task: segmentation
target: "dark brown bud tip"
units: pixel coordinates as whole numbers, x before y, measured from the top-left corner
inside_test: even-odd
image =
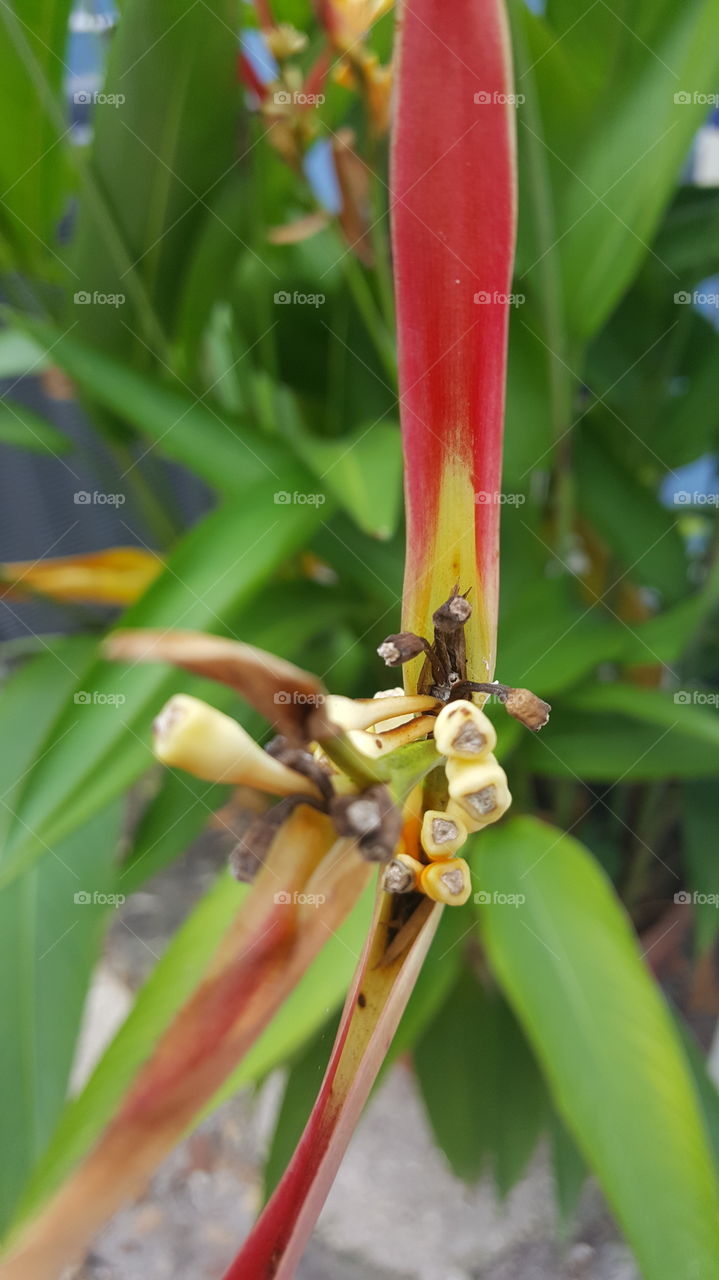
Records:
[[[516,688],[508,690],[503,702],[508,713],[534,732],[538,731],[547,723],[552,706],[527,689]]]
[[[330,804],[330,814],[339,833],[354,838],[361,854],[369,860],[384,862],[391,857],[398,842],[402,828],[402,818],[387,788],[381,784],[377,784],[358,794],[346,796],[336,796]]]
[[[462,595],[454,594],[433,613],[433,624],[436,630],[445,633],[454,631],[465,624],[471,616],[472,608],[468,600]]]
[[[421,637],[408,632],[390,636],[378,647],[377,652],[387,666],[392,667],[398,666],[409,661],[428,649],[428,642]]]

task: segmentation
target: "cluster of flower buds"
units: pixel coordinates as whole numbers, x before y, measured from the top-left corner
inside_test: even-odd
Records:
[[[438,752],[446,758],[445,770],[448,798],[446,810],[428,809],[423,814],[419,841],[418,858],[400,850],[388,866],[384,876],[385,891],[396,893],[419,891],[436,901],[451,905],[463,905],[471,894],[471,878],[468,863],[456,854],[471,833],[498,820],[507,810],[511,802],[506,776],[493,753],[497,734],[489,718],[470,701],[456,700],[444,706],[434,722],[434,737]]]

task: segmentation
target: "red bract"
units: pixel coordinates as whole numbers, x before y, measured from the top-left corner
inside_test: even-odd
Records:
[[[469,638],[469,677],[486,680],[493,670],[496,628],[499,492],[508,310],[515,228],[515,148],[509,48],[505,14],[500,0],[414,0],[402,10],[391,186],[408,520],[404,623],[407,630],[427,634],[434,608],[458,586],[472,593],[474,623]],[[292,1163],[225,1280],[290,1280],[410,993],[443,908],[425,902],[408,922],[407,936],[388,943],[390,902],[380,893],[372,931],[352,989],[320,1094]]]
[[[470,588],[474,612],[468,635],[469,676],[482,681],[492,677],[496,632],[499,499],[508,317],[515,232],[515,147],[509,38],[503,5],[496,0],[456,0],[449,6],[438,0],[414,0],[403,9],[392,155],[393,249],[397,304],[401,408],[406,469],[407,545],[403,628],[426,634],[433,608],[458,584],[462,592]]]

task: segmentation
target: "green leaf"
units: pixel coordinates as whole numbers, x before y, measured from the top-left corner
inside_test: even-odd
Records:
[[[0,378],[18,378],[42,371],[48,364],[42,347],[25,333],[5,328],[0,334]]]
[[[693,893],[697,951],[702,952],[711,946],[719,930],[719,871],[716,854],[716,782],[712,781],[684,782],[682,789],[682,802],[684,821],[683,855],[688,874],[688,884]]]
[[[583,431],[575,443],[577,497],[582,514],[590,521],[615,555],[626,572],[622,577],[654,587],[661,592],[666,602],[673,603],[688,590],[686,554],[674,518],[659,502],[652,492],[621,464],[587,431]],[[616,519],[618,510],[623,518]]]
[[[93,350],[89,345],[62,334],[52,326],[39,321],[18,320],[39,342],[52,349],[53,357],[97,404],[129,423],[156,445],[164,456],[182,463],[222,492],[235,495],[275,477],[277,491],[306,491],[312,487],[311,476],[288,453],[287,445],[278,439],[259,434],[244,424],[230,421],[200,400],[195,400],[182,389],[136,372],[119,360]]]
[[[566,579],[540,579],[522,585],[522,589],[512,592],[500,619],[498,650],[498,678],[516,687],[532,687],[543,696],[552,696],[574,684],[598,665],[620,652],[623,636],[616,626],[592,608],[580,608],[573,599]]]
[[[0,185],[3,193],[0,217],[0,242],[6,262],[46,271],[51,262],[56,223],[62,212],[62,188],[65,160],[57,117],[63,118],[61,99],[65,66],[63,60],[72,0],[12,0],[0,6],[0,117],[3,123],[0,150]],[[47,101],[53,102],[54,112],[47,111]]]
[[[617,682],[596,684],[573,691],[566,696],[565,705],[584,712],[596,712],[606,715],[614,712],[671,731],[678,729],[682,737],[689,736],[713,748],[719,748],[719,716],[703,706],[691,705],[692,697],[691,692],[682,690],[672,696],[661,690]]]
[[[63,434],[39,415],[18,402],[11,401],[4,397],[0,401],[0,443],[25,449],[33,452],[48,453],[55,455],[67,453],[71,447],[70,442]]]
[[[624,21],[605,4],[595,8],[608,24],[625,26],[621,74],[606,77],[603,110],[560,178],[562,189],[558,231],[563,237],[561,257],[568,319],[575,332],[585,337],[596,332],[623,293],[643,259],[685,160],[694,134],[706,117],[707,105],[700,98],[714,91],[719,59],[712,37],[719,17],[718,0],[691,0],[682,6],[660,5],[646,11],[641,25],[635,21],[639,5],[629,6],[629,17]],[[545,93],[551,93],[552,59],[547,58],[543,74]],[[675,275],[666,270],[666,292],[674,292]],[[598,45],[591,50],[596,70]],[[688,99],[675,100],[677,94],[686,94]]]
[[[210,783],[183,773],[167,770],[163,774],[159,790],[144,812],[133,835],[131,849],[118,874],[118,887],[126,895],[136,891],[143,883],[163,869],[177,856],[188,848],[204,829],[213,814],[222,804],[229,793],[226,787]]]
[[[335,440],[319,439],[304,433],[296,433],[293,441],[298,454],[317,477],[323,487],[329,490],[355,521],[362,532],[383,540],[390,538],[396,531],[400,515],[402,496],[402,450],[398,425],[382,420],[360,428],[350,436]]]
[[[128,0],[112,43],[103,93],[112,101],[95,106],[90,173],[103,198],[101,205],[84,193],[76,234],[76,291],[128,297],[120,306],[95,303],[73,307],[72,314],[86,340],[117,355],[126,352],[147,365],[149,354],[142,343],[153,339],[155,321],[171,334],[187,263],[191,260],[194,242],[206,218],[213,191],[235,162],[235,134],[240,101],[236,64],[236,12],[231,0],[209,0],[198,5],[189,0],[158,0],[149,6],[141,0]],[[154,314],[150,321],[130,288],[138,277]]]
[[[582,1190],[585,1184],[587,1176],[586,1164],[573,1139],[556,1113],[552,1112],[550,1120],[550,1128],[552,1147],[552,1164],[557,1208],[561,1227],[564,1233],[569,1234],[574,1223]]]
[[[532,819],[522,818],[482,832],[474,854],[479,879],[492,901],[479,907],[481,933],[492,967],[532,1042],[560,1112],[599,1179],[647,1280],[711,1280],[719,1275],[719,1194],[696,1094],[668,1009],[642,962],[633,933],[606,880],[591,856],[572,837]],[[509,905],[502,895],[523,894],[519,906]]]
[[[0,1176],[0,1231],[4,1230],[28,1174],[45,1149],[64,1102],[85,995],[107,916],[107,906],[76,901],[76,893],[107,894],[115,889],[114,857],[121,816],[116,804],[53,849],[38,868],[30,871],[0,893],[0,1099],[0,1143],[14,1158],[3,1161]],[[4,835],[11,820],[23,773],[31,764],[47,726],[76,680],[73,668],[81,669],[91,650],[91,641],[71,639],[49,645],[47,651],[25,663],[6,683],[0,695],[0,732],[13,746],[0,757],[0,835]]]
[[[536,1064],[523,1035],[502,998],[486,993],[467,969],[415,1048],[414,1060],[421,1089],[436,1137],[457,1176],[476,1181],[487,1158],[491,1158],[499,1194],[506,1194],[521,1175],[536,1144],[546,1113],[546,1095]]]
[[[719,1094],[715,1081],[709,1074],[706,1059],[692,1031],[681,1016],[676,1012],[675,1022],[695,1084],[703,1114],[706,1132],[714,1155],[715,1161],[719,1167]]]
[[[677,707],[674,727],[639,722],[619,713],[589,712],[555,704],[548,729],[536,737],[524,736],[519,753],[523,765],[547,777],[569,777],[589,782],[650,781],[654,779],[704,777],[715,775],[719,762],[719,752],[693,733],[682,732],[681,706]]]
[[[150,723],[168,696],[179,688],[192,687],[187,677],[160,664],[128,666],[98,662],[83,677],[82,690],[93,695],[81,705],[69,703],[53,724],[38,759],[24,783],[17,804],[17,817],[1,874],[5,883],[44,852],[46,845],[57,841],[127,787],[150,763]],[[123,625],[179,627],[227,632],[227,617],[247,608],[279,563],[303,544],[317,518],[317,508],[302,505],[276,506],[273,500],[273,485],[257,485],[237,508],[216,510],[182,540],[165,570],[136,605],[123,616]],[[261,632],[246,612],[242,638],[261,642]],[[264,600],[261,613],[275,620],[277,606],[273,600]],[[283,618],[291,644],[290,620]]]

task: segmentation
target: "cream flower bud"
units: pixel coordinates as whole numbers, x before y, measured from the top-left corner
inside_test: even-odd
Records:
[[[420,879],[420,889],[427,896],[435,901],[450,905],[463,905],[468,899],[471,893],[471,879],[469,867],[466,861],[460,857],[446,860],[433,862],[423,869]]]
[[[494,822],[509,808],[511,800],[505,772],[490,754],[486,760],[476,761],[449,759],[446,768],[450,797],[461,810],[470,830],[479,828]]]
[[[365,730],[390,719],[400,722],[406,717],[419,713],[434,710],[439,704],[437,699],[422,695],[391,695],[358,701],[338,695],[330,695],[326,698],[325,709],[329,720],[339,728],[345,730]]]
[[[493,750],[496,745],[496,732],[492,723],[483,711],[467,700],[458,700],[445,705],[437,717],[434,732],[438,751],[443,755],[465,759],[477,758]]]
[[[292,795],[299,794],[318,797],[319,791],[311,780],[282,764],[264,751],[235,720],[197,698],[179,693],[167,703],[154,722],[154,752],[158,760],[171,767],[177,767],[205,780],[242,784],[276,795]]]
[[[391,862],[387,864],[384,872],[382,886],[385,892],[397,894],[410,892],[418,886],[421,875],[424,869],[424,864],[404,853],[395,853]]]
[[[468,834],[467,828],[462,820],[444,811],[428,810],[423,815],[421,835],[422,848],[430,859],[448,859],[465,843]]]

